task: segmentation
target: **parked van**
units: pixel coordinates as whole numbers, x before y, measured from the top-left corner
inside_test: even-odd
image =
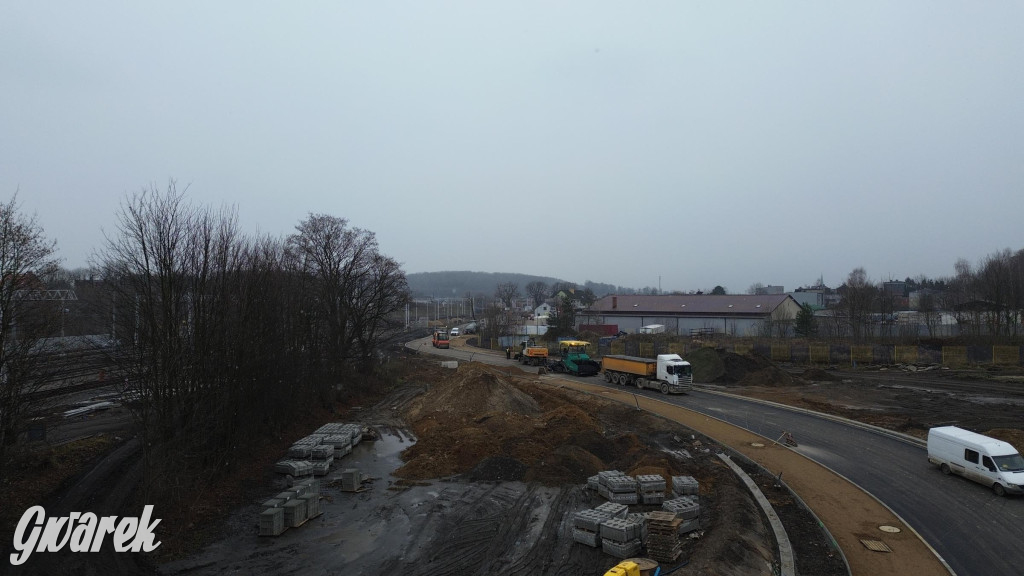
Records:
[[[1001,496],[1008,493],[1017,494],[1024,493],[1024,459],[1011,444],[953,426],[935,427],[929,430],[927,442],[928,461],[939,466],[944,474],[955,473],[992,488],[995,494]]]

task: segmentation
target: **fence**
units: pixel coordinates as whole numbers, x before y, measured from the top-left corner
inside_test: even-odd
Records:
[[[975,346],[927,346],[812,344],[765,343],[761,344],[737,343],[718,346],[726,351],[745,356],[760,355],[777,362],[817,365],[898,364],[939,364],[952,367],[974,365],[1024,366],[1024,347],[979,345]],[[598,345],[597,356],[619,354],[646,357],[674,353],[685,357],[703,345],[680,342],[631,342],[617,339],[609,345]]]

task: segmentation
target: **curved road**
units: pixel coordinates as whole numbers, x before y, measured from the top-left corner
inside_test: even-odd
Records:
[[[924,446],[918,441],[820,414],[705,390],[697,390],[685,395],[665,396],[648,390],[641,393],[714,417],[772,439],[776,439],[788,430],[800,444],[794,450],[850,479],[897,513],[931,545],[958,576],[1019,576],[1024,573],[1024,497],[998,497],[982,486],[956,476],[945,476],[928,463]],[[408,347],[422,351],[436,352],[446,356],[498,365],[518,365],[491,353],[463,349],[433,350],[428,340],[411,342]],[[586,378],[582,381],[605,384],[603,379]]]

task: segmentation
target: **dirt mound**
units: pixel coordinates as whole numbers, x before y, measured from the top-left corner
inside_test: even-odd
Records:
[[[800,376],[802,379],[813,382],[840,381],[840,377],[825,370],[818,368],[807,368]]]
[[[446,418],[469,419],[496,412],[510,413],[531,416],[540,414],[540,408],[535,400],[511,384],[508,378],[503,374],[479,364],[461,364],[457,370],[451,373],[455,377],[441,378],[428,392],[412,402],[404,415],[411,421],[433,413],[446,413]]]
[[[778,368],[769,360],[761,356],[746,356],[720,349],[706,347],[689,354],[687,359],[694,367],[694,381],[699,383],[736,384],[747,386],[787,386],[795,384],[792,377]]]
[[[522,481],[528,468],[521,462],[513,458],[502,456],[492,456],[484,459],[468,473],[468,478],[472,481]]]
[[[760,370],[747,372],[737,384],[741,386],[765,386],[770,387],[791,386],[797,383],[790,374],[774,366],[768,366]]]
[[[518,479],[552,486],[586,482],[587,478],[607,469],[629,469],[642,462],[670,472],[676,464],[655,446],[646,445],[637,434],[658,429],[660,423],[627,407],[598,398],[572,394],[501,373],[495,369],[475,364],[462,364],[457,372],[440,373],[440,380],[428,386],[425,392],[409,404],[403,416],[418,440],[401,454],[405,464],[393,474],[408,480],[423,480],[464,474],[473,479],[498,481]],[[609,431],[609,421],[621,432]]]
[[[712,383],[725,374],[724,365],[718,353],[714,348],[704,347],[687,354],[686,360],[690,362],[693,368],[693,373],[694,381],[698,383]]]

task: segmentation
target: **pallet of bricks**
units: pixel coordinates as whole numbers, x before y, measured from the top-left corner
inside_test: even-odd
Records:
[[[674,498],[662,502],[662,510],[645,513],[647,524],[647,537],[644,541],[648,556],[660,562],[672,563],[677,561],[682,553],[682,535],[699,529],[699,483],[691,476],[674,476],[672,480]]]
[[[322,513],[320,506],[320,480],[313,478],[307,478],[298,482],[287,490],[266,501],[262,504],[259,520],[259,536],[275,536],[279,535],[289,528],[299,527],[309,520],[318,516]]]
[[[619,558],[627,558],[635,556],[640,552],[646,532],[646,528],[643,516],[639,514],[629,514],[627,505],[607,502],[595,508],[579,511],[574,515],[573,536],[574,541],[593,547],[599,547],[606,553]]]
[[[315,432],[295,442],[288,450],[287,457],[275,464],[275,471],[295,477],[326,475],[336,459],[351,453],[353,446],[358,444],[362,437],[362,426],[355,424],[329,423],[321,427]]]
[[[632,477],[625,475],[622,471],[612,470],[612,471],[600,471],[597,476],[597,490],[599,494],[610,502],[629,505],[638,503],[639,499],[637,481]],[[590,483],[588,479],[588,487]]]

